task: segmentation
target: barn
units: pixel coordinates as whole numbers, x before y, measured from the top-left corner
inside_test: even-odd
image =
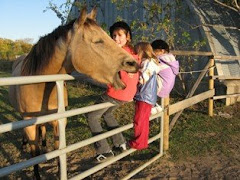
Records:
[[[142,40],[146,40],[150,41],[157,38],[163,39],[169,42],[174,50],[196,50],[196,42],[205,42],[205,45],[199,46],[197,50],[206,51],[211,51],[215,57],[227,56],[240,56],[240,39],[239,22],[240,13],[211,1],[182,0],[184,1],[157,0],[122,1],[104,0],[91,0],[87,1],[77,0],[74,2],[83,5],[86,1],[87,7],[98,6],[98,12],[97,21],[107,30],[116,20],[123,20],[134,27],[133,32],[136,41]],[[216,75],[230,77],[240,77],[240,59],[226,59],[226,61],[220,61],[215,58]],[[219,87],[217,93],[220,94],[229,94],[240,93],[240,80],[221,80],[215,85]],[[172,26],[175,30],[175,34],[170,32],[169,34],[158,26],[163,26],[167,24],[164,24],[167,16],[172,21],[174,26]],[[206,64],[206,60],[202,60],[194,62],[193,69],[195,70],[200,69]],[[76,6],[72,6],[69,18],[75,18],[79,12],[79,8]],[[228,105],[240,100],[240,97],[236,98],[226,98],[226,104]],[[184,38],[191,39],[186,43],[180,41]],[[185,31],[188,33],[184,35]],[[173,41],[173,36],[175,37]]]

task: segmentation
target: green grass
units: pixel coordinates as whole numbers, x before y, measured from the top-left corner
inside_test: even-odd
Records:
[[[230,142],[233,142],[233,144],[238,143],[239,139],[240,131],[240,123],[239,119],[240,115],[237,109],[233,110],[232,106],[228,107],[217,109],[217,111],[223,111],[227,112],[232,111],[233,117],[229,119],[217,116],[212,118],[202,113],[191,111],[186,111],[182,116],[179,121],[174,128],[174,129],[170,136],[170,153],[174,159],[181,159],[186,157],[201,156],[211,152],[218,151],[222,153],[227,156],[231,156],[231,146]],[[239,104],[236,104],[235,106],[239,107]]]

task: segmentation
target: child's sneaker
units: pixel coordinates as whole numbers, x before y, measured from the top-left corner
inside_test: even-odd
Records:
[[[152,107],[151,111],[151,115],[154,115],[162,111],[163,110],[161,106],[156,103],[157,104],[153,107]]]
[[[95,157],[98,163],[101,163],[106,161],[106,160],[111,158],[114,157],[114,154],[112,150],[108,151],[110,152],[100,154]]]
[[[129,145],[128,147],[127,143],[124,143],[118,146],[119,147],[114,146],[113,149],[114,151],[122,153],[123,152],[129,149]]]
[[[122,144],[118,147],[122,150],[120,151],[126,151],[127,149],[127,144],[125,142],[124,144]]]

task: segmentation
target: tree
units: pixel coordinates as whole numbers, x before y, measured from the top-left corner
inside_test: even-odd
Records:
[[[8,39],[4,39],[0,38],[0,59],[11,60],[15,59],[17,55],[18,56],[24,54],[26,54],[31,50],[32,46],[33,45],[24,41],[26,40],[19,40],[13,41]]]
[[[61,24],[65,24],[68,18],[71,8],[74,3],[73,4],[73,0],[65,0],[67,1],[59,6],[51,0],[50,2],[49,0],[49,6],[43,11],[46,12],[48,10],[52,10],[61,21]]]
[[[239,4],[238,0],[214,0],[214,2],[215,2],[222,6],[226,7],[239,13],[240,13],[240,2]]]

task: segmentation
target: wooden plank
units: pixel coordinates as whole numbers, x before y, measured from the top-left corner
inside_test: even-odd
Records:
[[[171,51],[172,54],[176,55],[191,56],[191,55],[194,56],[213,56],[213,53],[212,52],[208,52],[194,51]]]
[[[197,51],[171,51],[171,53],[175,55],[190,56],[213,56],[215,60],[216,59],[221,61],[222,60],[240,60],[240,56],[223,56],[215,55],[211,52]]]
[[[240,80],[240,77],[234,76],[213,76],[214,79],[225,80]]]
[[[169,115],[168,110],[170,109],[166,108],[169,106],[169,96],[163,99],[164,109],[166,109],[166,111],[164,111],[164,115],[163,120],[164,123],[163,128],[163,150],[166,151],[169,149]]]
[[[224,75],[221,61],[217,60],[215,60],[215,64],[217,72],[217,74],[223,76]]]
[[[186,99],[192,97],[194,94],[201,81],[207,72],[206,70],[210,68],[211,68],[211,61],[209,60],[207,64],[204,68],[202,72],[200,74],[197,80],[194,84],[194,85],[186,97]],[[173,128],[176,122],[180,116],[183,111],[184,110],[177,112],[170,123],[169,129],[170,131],[170,133]]]
[[[171,115],[177,112],[185,109],[186,108],[187,108],[204,100],[214,96],[215,92],[214,88],[213,90],[210,90],[200,94],[184,100],[177,103],[173,104],[169,106],[169,115]]]
[[[213,98],[214,100],[227,98],[230,97],[236,97],[240,96],[240,94],[230,94],[228,95],[214,96]]]
[[[240,60],[240,56],[220,56],[214,55],[214,59],[221,60]]]
[[[213,90],[214,88],[214,78],[213,80],[214,73],[214,69],[212,68],[210,69],[209,70],[209,78],[210,76],[209,83],[209,90]],[[209,98],[208,109],[208,115],[212,117],[213,115],[213,99],[211,98]],[[210,59],[210,67],[213,67],[214,65],[214,59]]]

